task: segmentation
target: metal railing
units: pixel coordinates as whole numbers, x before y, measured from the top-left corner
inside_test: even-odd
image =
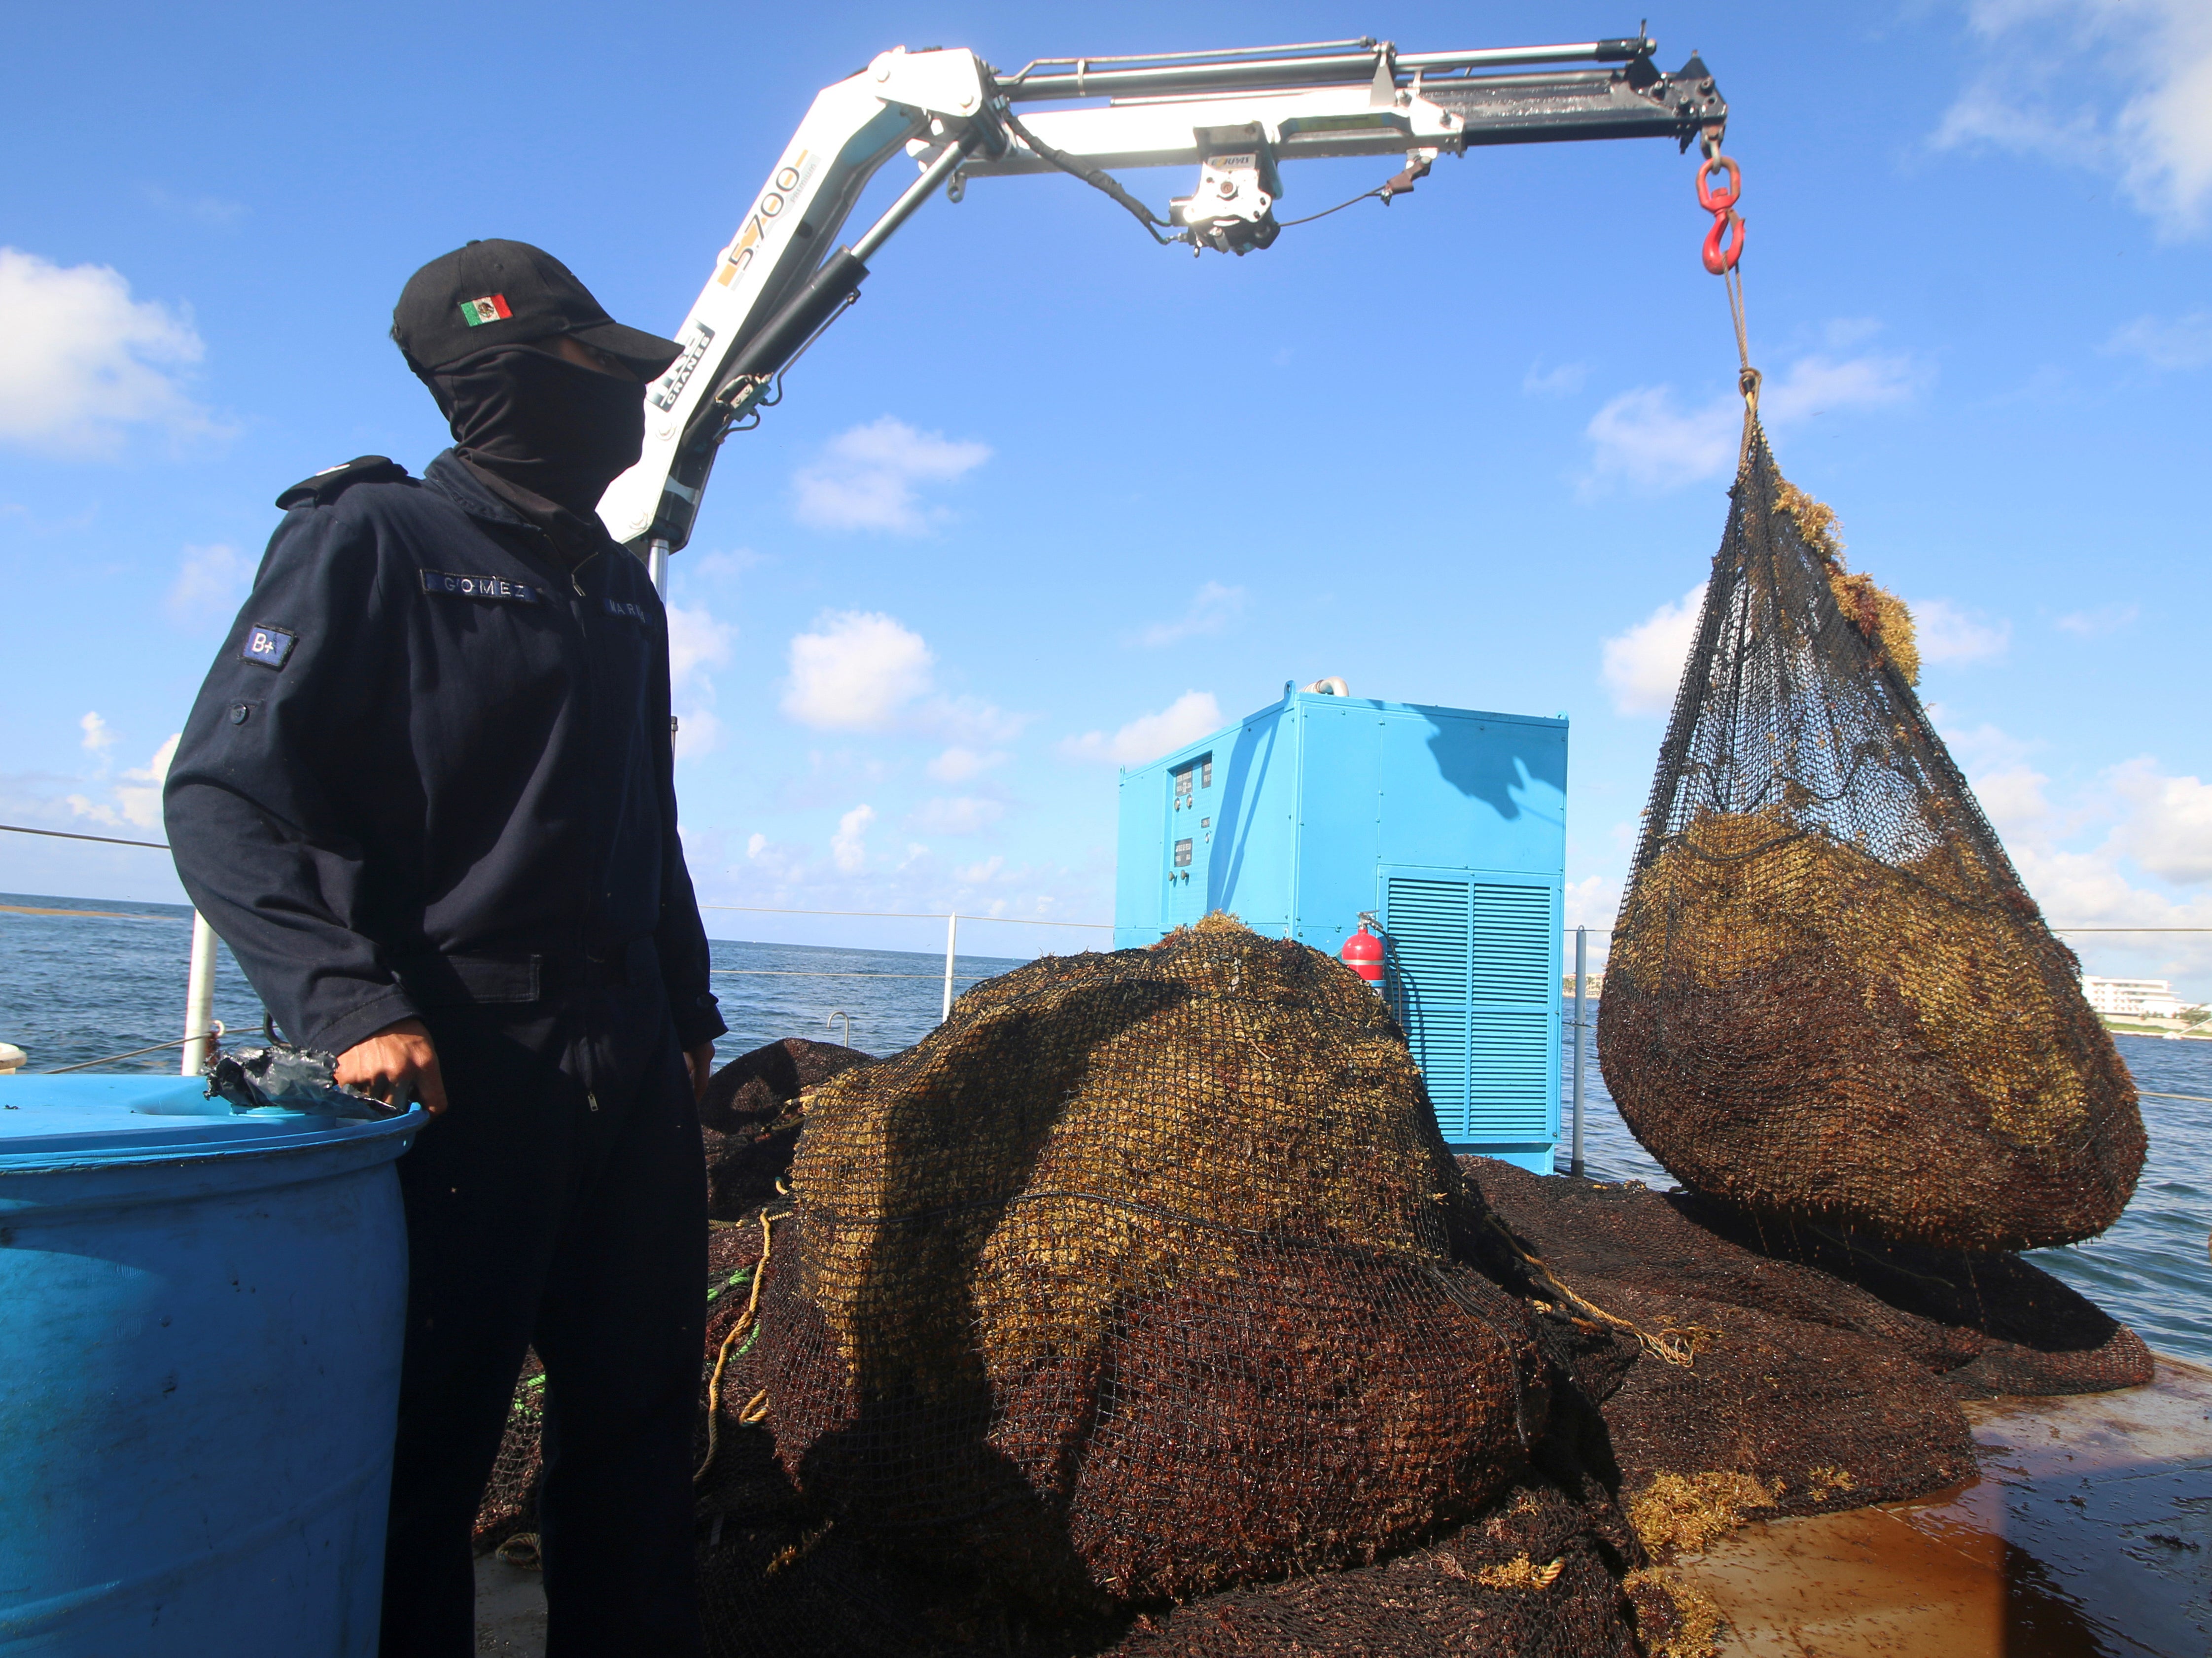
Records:
[[[221,1029],[211,1019],[218,938],[213,929],[195,908],[189,962],[185,1035],[173,1041],[66,1068],[77,1069],[180,1045],[180,1075],[198,1076],[204,1066],[210,1045]],[[754,914],[935,920],[939,916],[929,912],[883,912],[702,903],[699,909]],[[714,969],[713,973],[734,976],[910,979],[937,979],[940,975],[847,971]],[[940,1017],[949,1017],[957,982],[976,982],[992,975],[957,974],[956,956],[960,914],[946,913],[946,950]],[[66,840],[168,851],[167,844],[2,823],[0,831]],[[1049,919],[978,914],[967,917],[969,921],[1112,932],[1111,924]],[[166,920],[180,918],[131,915],[125,912],[40,909],[33,907],[0,905],[0,912],[64,915],[86,918]]]
[[[885,912],[801,909],[775,907],[701,903],[699,909],[744,913],[935,920],[938,915],[926,912]],[[946,938],[940,1020],[949,1017],[956,994],[956,981],[975,982],[992,975],[957,975],[956,963],[958,924],[963,918],[956,910],[945,914]],[[1112,924],[981,914],[966,917],[969,921],[1112,932]],[[884,978],[935,978],[940,975],[863,972],[820,973],[759,969],[714,969],[720,973],[763,975]]]

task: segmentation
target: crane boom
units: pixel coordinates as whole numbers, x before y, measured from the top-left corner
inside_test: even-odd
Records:
[[[1494,144],[1650,137],[1718,139],[1728,113],[1710,73],[1695,56],[1671,76],[1653,64],[1654,41],[1638,38],[1416,55],[1373,39],[1149,58],[1042,59],[1002,76],[967,49],[891,50],[817,95],[712,270],[677,337],[684,352],[649,391],[641,459],[610,487],[598,508],[612,535],[649,559],[659,580],[667,554],[686,544],[720,442],[775,400],[781,372],[855,298],[874,252],[939,187],[959,194],[969,179],[1066,170],[1113,193],[1161,240],[1241,254],[1273,241],[1281,165],[1316,157],[1403,155],[1407,168],[1385,189],[1404,191],[1440,155]],[[902,149],[920,169],[910,187],[851,246],[834,246],[868,182]],[[1110,170],[1180,165],[1200,167],[1197,186],[1163,220],[1119,187]]]

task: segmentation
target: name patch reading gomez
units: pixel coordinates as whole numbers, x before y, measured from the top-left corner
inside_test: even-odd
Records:
[[[296,635],[264,624],[250,627],[240,653],[242,659],[275,670],[283,668],[296,645]]]
[[[423,590],[428,593],[532,604],[542,601],[544,590],[531,584],[511,581],[496,576],[461,574],[424,568],[421,572]]]

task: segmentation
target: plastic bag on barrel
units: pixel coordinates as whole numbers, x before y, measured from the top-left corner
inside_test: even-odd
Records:
[[[1599,1025],[1605,1081],[1632,1131],[1685,1184],[1764,1212],[1950,1248],[2014,1249],[2084,1239],[2112,1224],[2133,1192],[2146,1145],[2132,1082],[2080,987],[2078,962],[2049,931],[1912,689],[1917,661],[1905,607],[1844,565],[1829,512],[1783,480],[1753,421],[1665,741],[1606,974]]]
[[[237,1112],[274,1108],[356,1121],[381,1121],[400,1114],[406,1106],[373,1098],[335,1082],[336,1059],[328,1054],[274,1042],[264,1047],[247,1048],[211,1056],[204,1069],[207,1098],[222,1097]]]

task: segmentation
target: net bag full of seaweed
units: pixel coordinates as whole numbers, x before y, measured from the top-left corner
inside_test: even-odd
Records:
[[[1447,1230],[1466,1197],[1403,1038],[1380,999],[1340,963],[1217,915],[1151,948],[1042,960],[967,992],[946,1023],[912,1050],[832,1080],[811,1096],[792,1175],[793,1205],[763,1297],[762,1373],[779,1458],[801,1490],[847,1526],[913,1557],[961,1564],[1050,1610],[1168,1600],[1290,1570],[1361,1562],[1465,1515],[1507,1484],[1544,1428],[1547,1403],[1527,1312],[1492,1283],[1453,1261]]]
[[[2134,1088],[2109,1035],[2084,999],[2075,957],[2048,930],[1912,689],[1918,663],[1905,606],[1843,564],[1831,513],[1781,478],[1756,421],[1749,421],[1732,505],[1669,725],[1604,981],[1598,1030],[1605,1082],[1634,1133],[1686,1185],[1769,1213],[1870,1229],[1891,1238],[1967,1251],[2015,1249],[2081,1240],[2111,1225],[2130,1197],[2146,1149]]]

